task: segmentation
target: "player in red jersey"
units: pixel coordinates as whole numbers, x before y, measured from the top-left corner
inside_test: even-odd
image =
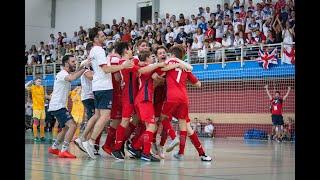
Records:
[[[151,143],[153,139],[153,136],[156,131],[157,127],[154,115],[153,98],[153,91],[154,91],[152,75],[156,69],[165,65],[164,63],[160,63],[152,64],[153,62],[150,51],[141,51],[139,55],[140,62],[144,62],[144,64],[140,63],[141,67],[138,71],[140,75],[139,78],[139,90],[134,102],[138,117],[146,126],[146,130],[142,133],[138,140],[134,142],[128,146],[128,151],[134,156],[142,160],[149,161],[161,161],[150,153]],[[140,152],[142,148],[142,153]]]
[[[273,129],[275,129],[276,135],[275,133],[276,139],[279,143],[280,142],[282,141],[281,137],[283,132],[283,125],[284,123],[282,113],[283,103],[289,95],[291,88],[289,85],[286,95],[282,98],[280,96],[280,92],[278,91],[275,92],[275,95],[273,99],[268,89],[268,85],[265,85],[265,88],[268,96],[271,103],[271,109],[272,119]]]
[[[113,97],[112,102],[111,113],[110,115],[111,121],[110,125],[107,130],[107,136],[104,144],[102,148],[101,154],[105,156],[104,152],[110,155],[111,155],[112,149],[113,148],[116,134],[116,130],[121,121],[122,115],[122,95],[121,82],[121,78],[120,71],[115,72],[111,73],[112,77],[113,91]],[[121,56],[113,49],[111,54],[110,54],[106,57],[109,58],[111,63],[111,65],[119,65],[120,60]],[[116,48],[118,44],[115,44]]]

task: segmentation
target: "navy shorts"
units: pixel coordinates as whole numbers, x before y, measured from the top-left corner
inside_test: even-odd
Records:
[[[272,123],[275,127],[276,126],[284,125],[283,116],[281,115],[276,115],[272,114]]]
[[[50,111],[50,112],[57,120],[59,124],[60,129],[61,128],[64,128],[65,127],[65,123],[70,120],[73,120],[73,118],[69,112],[66,108],[61,108],[61,109],[54,111]]]
[[[97,91],[93,91],[94,97],[94,105],[96,109],[107,109],[111,110],[112,106],[112,97],[113,91],[112,89],[110,90],[105,90]]]
[[[94,101],[94,99],[86,99],[82,101],[83,104],[86,109],[86,113],[87,117],[88,120],[93,116],[95,108]]]

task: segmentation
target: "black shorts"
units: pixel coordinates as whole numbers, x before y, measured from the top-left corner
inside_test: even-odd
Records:
[[[83,104],[86,109],[86,113],[87,117],[88,120],[93,116],[95,108],[94,101],[94,99],[86,99],[82,101]]]
[[[272,114],[272,124],[275,126],[284,125],[283,116],[281,115],[276,115]]]
[[[60,129],[61,128],[64,128],[65,127],[65,123],[70,120],[73,120],[73,118],[66,108],[61,108],[61,109],[54,111],[50,111],[50,112],[57,120],[59,124]]]
[[[111,110],[112,106],[112,95],[113,91],[112,89],[110,90],[105,90],[97,91],[93,91],[94,97],[94,105],[96,109],[107,109]]]

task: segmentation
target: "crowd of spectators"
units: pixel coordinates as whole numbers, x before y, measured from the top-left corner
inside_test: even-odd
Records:
[[[115,42],[120,41],[128,42],[133,46],[138,39],[145,39],[149,42],[150,47],[154,48],[159,45],[163,45],[169,48],[175,44],[182,44],[188,50],[202,50],[205,48],[209,50],[216,50],[223,47],[232,47],[247,46],[261,44],[270,44],[283,42],[290,45],[294,42],[295,34],[294,30],[295,26],[295,5],[293,0],[278,0],[274,2],[271,0],[263,0],[255,5],[252,0],[236,0],[231,4],[217,4],[215,10],[210,9],[210,7],[199,7],[199,13],[190,15],[180,14],[177,17],[166,12],[165,17],[159,17],[158,11],[154,13],[154,19],[144,22],[140,25],[132,20],[122,17],[119,23],[114,18],[112,24],[103,24],[96,22],[94,27],[100,27],[105,33],[107,37],[104,47],[108,53]],[[66,32],[58,32],[57,36],[50,34],[49,40],[40,42],[38,46],[34,45],[25,52],[25,65],[42,64],[56,62],[60,62],[63,55],[68,54],[74,54],[79,61],[85,60],[87,53],[85,49],[86,45],[89,41],[88,34],[89,28],[85,30],[81,25],[79,30],[75,31],[73,35],[69,36]]]

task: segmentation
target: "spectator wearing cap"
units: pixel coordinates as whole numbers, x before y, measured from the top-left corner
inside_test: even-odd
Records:
[[[181,26],[180,31],[177,35],[175,41],[176,42],[179,44],[180,44],[184,43],[182,42],[185,41],[187,37],[187,33],[184,31],[184,27],[182,27]]]
[[[169,37],[173,37],[172,38],[174,37],[174,33],[172,32],[172,28],[171,27],[167,27],[167,34],[165,36],[166,43],[169,43],[170,41]]]
[[[207,22],[206,24],[205,19],[202,15],[201,17],[201,21],[198,25],[198,29],[199,28],[203,31],[201,32],[205,32],[207,29]]]

